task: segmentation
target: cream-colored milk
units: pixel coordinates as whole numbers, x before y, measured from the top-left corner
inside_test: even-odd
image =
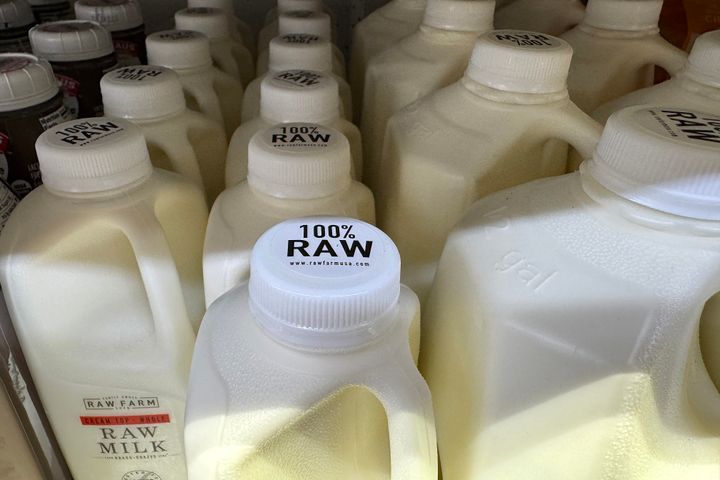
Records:
[[[284,479],[431,480],[437,477],[432,409],[422,381],[414,369],[412,349],[418,344],[419,306],[417,298],[408,288],[402,287],[396,306],[390,314],[394,324],[373,342],[349,351],[328,352],[294,348],[276,341],[258,324],[249,304],[247,284],[230,291],[211,305],[200,332],[193,359],[188,400],[186,436],[189,479],[253,478],[257,480]],[[365,239],[355,223],[353,233],[361,241]],[[335,218],[340,226],[353,220]]]
[[[0,380],[0,425],[3,425],[0,429],[0,477],[4,480],[43,480],[43,476],[39,468],[28,439],[22,425],[17,416],[16,411],[2,382]]]
[[[385,151],[380,165],[383,175],[375,191],[377,204],[378,224],[393,238],[403,257],[403,282],[412,288],[423,300],[429,288],[447,235],[469,206],[476,200],[496,191],[542,177],[563,174],[566,168],[568,142],[589,157],[598,139],[601,127],[576,107],[569,99],[566,91],[549,94],[525,94],[505,92],[484,86],[466,78],[431,95],[394,115],[388,125]]]
[[[237,16],[235,14],[234,4],[233,0],[188,0],[188,7],[203,7],[218,8],[224,11],[230,23],[231,34],[235,39],[240,40],[247,49],[253,54],[256,50],[256,36],[252,27],[246,22]]]
[[[720,370],[717,364],[704,368],[698,340],[701,310],[708,297],[720,289],[720,247],[718,222],[688,219],[646,208],[611,193],[583,172],[550,179],[540,180],[494,194],[473,206],[448,240],[423,317],[423,348],[420,365],[433,393],[444,478],[463,480],[549,478],[560,480],[716,479],[720,466],[720,395],[707,373]],[[717,345],[717,338],[703,338],[705,342]]]
[[[254,59],[250,51],[240,42],[233,38],[227,38],[225,39],[215,39],[211,40],[211,50],[214,63],[220,70],[233,76],[241,81],[243,85],[248,85],[255,77]]]
[[[533,31],[553,35],[559,35],[579,24],[583,17],[585,8],[581,0],[516,0],[502,8],[498,6],[495,16],[495,27],[499,29],[513,29]]]
[[[14,324],[45,409],[75,479],[120,478],[132,471],[151,471],[163,478],[183,478],[185,472],[182,439],[186,383],[196,330],[203,314],[201,255],[207,212],[204,196],[198,188],[175,173],[155,170],[151,177],[130,188],[103,195],[60,196],[40,187],[22,201],[6,226],[0,241],[2,260],[0,278]]]
[[[417,30],[423,19],[425,0],[392,0],[376,10],[359,22],[353,29],[352,51],[350,59],[349,76],[353,94],[353,107],[355,122],[359,124],[362,110],[365,76],[368,63],[375,56]]]
[[[371,59],[368,65],[365,80],[361,129],[365,155],[363,181],[375,190],[382,175],[379,169],[385,137],[385,130],[390,117],[404,107],[432,92],[456,81],[461,77],[469,59],[477,36],[492,28],[492,0],[484,0],[477,2],[450,2],[446,3],[476,4],[479,10],[485,7],[489,11],[483,28],[479,27],[482,21],[476,22],[477,26],[471,31],[442,29],[423,24],[417,31]],[[443,0],[431,0],[441,4]]]
[[[300,197],[287,190],[280,189],[271,193],[262,191],[246,180],[229,188],[218,197],[211,212],[204,246],[203,265],[206,306],[210,304],[222,294],[247,280],[249,273],[250,253],[257,239],[268,229],[274,225],[288,219],[308,216],[333,215],[359,219],[369,223],[375,223],[375,208],[372,192],[362,184],[355,181],[339,186],[335,192],[330,193],[319,190],[314,194],[312,186],[308,186],[308,192]],[[324,148],[327,142],[308,142],[309,148]],[[256,123],[257,132],[267,131],[272,125],[260,125]],[[322,128],[321,133],[341,134],[333,130]],[[285,129],[295,126],[306,126],[311,124],[287,124]],[[297,148],[299,141],[291,144],[290,148]],[[292,161],[292,152],[288,151],[288,161]],[[310,181],[319,181],[312,177]]]

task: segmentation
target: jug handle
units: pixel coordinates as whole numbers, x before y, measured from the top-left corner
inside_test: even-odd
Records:
[[[238,64],[231,52],[230,47],[219,52],[214,52],[213,59],[214,61],[222,70],[236,78],[240,79],[240,69]]]
[[[548,124],[553,131],[550,136],[560,139],[564,141],[574,148],[577,153],[571,151],[568,156],[569,163],[573,163],[579,154],[582,160],[591,158],[604,127],[584,112],[572,102],[568,102],[566,106],[550,116]],[[570,167],[568,171],[574,171]]]
[[[645,49],[638,50],[638,60],[645,60],[641,63],[659,66],[665,70],[672,76],[679,72],[685,66],[687,59],[687,53],[671,44],[658,35],[649,40]]]
[[[192,88],[187,89],[189,94],[193,96],[197,102],[200,109],[208,116],[222,125],[225,124],[219,98],[217,96],[214,90],[207,90],[200,88]]]
[[[188,345],[191,349],[194,342],[195,335],[186,307],[179,274],[174,264],[157,260],[164,258],[173,258],[162,227],[153,212],[146,208],[133,209],[131,214],[122,215],[118,221],[118,225],[130,243],[134,252],[153,318],[157,338],[162,340],[157,347],[167,347],[165,354],[176,362],[180,361],[174,353],[178,349],[170,347],[179,344]]]
[[[385,372],[390,376],[376,377],[374,382],[369,382],[365,385],[376,395],[385,409],[388,419],[391,465],[391,480],[437,480],[438,469],[436,436],[431,398],[429,389],[415,366],[409,353],[403,350],[407,357],[406,361],[396,365],[396,370],[391,367]]]
[[[171,142],[164,141],[167,139],[153,140],[148,140],[148,143],[154,144],[165,152],[171,158],[183,157],[185,151],[190,151],[195,161],[192,165],[184,165],[182,170],[176,172],[191,180],[203,191],[205,191],[202,175],[199,166],[199,160],[196,155],[195,150],[188,138],[188,131],[183,134],[181,139],[175,139]]]

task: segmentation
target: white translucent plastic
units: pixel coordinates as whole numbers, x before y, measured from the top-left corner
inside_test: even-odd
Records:
[[[252,54],[241,42],[234,38],[230,37],[221,39],[211,39],[210,44],[213,63],[221,70],[240,80],[244,86],[248,85],[255,77],[255,66]]]
[[[165,478],[183,478],[186,470],[182,447],[183,417],[187,379],[195,335],[204,311],[201,256],[208,210],[201,190],[175,173],[159,170],[129,187],[101,194],[55,195],[41,185],[17,206],[0,239],[0,279],[9,310],[34,380],[60,446],[75,479],[120,478],[132,471],[144,470]],[[156,403],[152,408],[134,408],[119,403],[153,398]],[[129,425],[106,425],[95,417],[118,417]],[[115,401],[114,409],[97,403]],[[83,426],[81,418],[87,417],[91,423]]]
[[[15,409],[2,383],[0,383],[0,424],[2,428],[0,432],[0,470],[3,480],[43,480],[43,476],[37,465],[36,460],[23,428],[16,415]]]
[[[495,16],[495,29],[513,29],[533,31],[554,35],[560,35],[580,23],[584,16],[585,8],[581,0],[515,0],[509,4],[502,7],[498,6]]]
[[[595,479],[652,480],[673,479],[714,480],[720,468],[720,384],[718,309],[708,309],[700,325],[704,303],[720,289],[720,223],[669,215],[632,203],[606,190],[583,172],[555,178],[540,180],[491,195],[473,206],[448,240],[423,317],[423,350],[420,366],[431,387],[437,420],[441,460],[444,478],[523,480],[539,476],[559,480]],[[715,385],[707,371],[715,372]]]
[[[653,85],[655,66],[659,66],[671,74],[677,73],[684,65],[687,57],[685,53],[662,38],[657,29],[638,32],[600,29],[581,24],[560,36],[573,47],[574,53],[568,81],[568,86],[572,100],[584,111],[589,114],[603,104],[633,91]]]
[[[353,94],[353,110],[356,123],[359,123],[362,110],[365,76],[368,63],[375,56],[417,30],[423,19],[425,0],[391,0],[391,1],[377,9],[357,24],[353,29],[352,51],[350,57],[349,76]]]
[[[570,101],[565,90],[554,94],[521,94],[501,91],[482,86],[466,78],[425,98],[393,116],[388,125],[385,149],[380,168],[383,174],[375,190],[379,225],[390,235],[400,250],[403,260],[403,281],[423,299],[431,283],[447,235],[469,206],[476,200],[496,191],[542,177],[563,174],[566,170],[568,142],[586,156],[591,154],[600,135],[601,127],[581,111]]]
[[[345,81],[347,76],[346,67],[344,59],[344,56],[338,55],[340,52],[336,44],[332,44],[332,72],[337,76]],[[255,77],[261,77],[269,71],[269,48],[267,48],[259,53],[258,56]]]

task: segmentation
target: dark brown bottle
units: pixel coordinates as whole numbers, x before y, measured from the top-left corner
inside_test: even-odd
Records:
[[[8,183],[18,197],[23,197],[42,183],[38,161],[35,151],[35,140],[46,129],[73,118],[64,105],[62,94],[48,62],[28,54],[0,54],[0,178]]]
[[[78,19],[96,21],[111,32],[116,53],[118,57],[118,65],[123,66],[147,64],[147,57],[145,43],[145,30],[140,4],[134,0],[80,0],[75,3],[75,14]]]
[[[26,0],[0,0],[0,52],[32,53],[28,35],[29,30],[35,25],[35,18],[31,8]]]
[[[68,0],[29,0],[29,2],[32,7],[33,12],[38,23],[42,23],[63,20],[74,19],[71,5]]]
[[[96,22],[81,20],[70,20],[41,24],[31,29],[29,34],[34,54],[49,61],[64,93],[66,105],[72,114],[79,118],[102,116],[103,106],[99,83],[105,73],[117,67],[117,60],[110,32]]]

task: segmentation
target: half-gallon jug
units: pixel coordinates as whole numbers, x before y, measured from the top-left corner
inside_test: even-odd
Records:
[[[140,4],[135,0],[79,0],[74,4],[75,14],[78,19],[96,21],[111,32],[115,51],[118,57],[119,66],[147,64],[147,57],[145,42],[145,27]]]
[[[340,76],[346,78],[346,67],[344,55],[337,45],[331,41],[333,40],[331,25],[331,17],[327,14],[322,12],[304,11],[291,11],[280,15],[278,22],[278,32],[276,36],[282,36],[296,34],[305,34],[317,36],[331,42],[332,53],[333,71]],[[269,40],[264,49],[259,52],[258,56],[257,71],[257,75],[260,76],[268,70],[269,56]]]
[[[338,130],[311,123],[286,123],[276,125],[255,134],[249,143],[247,180],[221,193],[212,209],[206,236],[203,262],[206,305],[210,304],[221,295],[235,286],[245,282],[249,274],[250,252],[257,239],[270,227],[286,219],[315,215],[336,215],[357,218],[370,223],[376,222],[373,196],[369,189],[360,183],[352,180],[350,148],[347,138]]]
[[[498,6],[495,16],[495,27],[499,29],[511,29],[531,31],[553,35],[559,35],[578,25],[584,16],[585,8],[583,1],[579,0],[516,0],[501,8]]]
[[[211,54],[214,66],[240,80],[244,86],[250,83],[255,76],[255,68],[252,54],[240,41],[231,35],[230,22],[224,11],[214,8],[197,7],[181,10],[175,13],[175,24],[177,29],[197,31],[206,35],[210,41]]]
[[[256,36],[251,26],[246,22],[237,16],[235,14],[234,4],[233,0],[188,0],[187,4],[189,8],[204,7],[221,9],[229,19],[231,35],[242,42],[249,51],[254,54],[256,51]]]
[[[173,69],[180,77],[188,108],[202,113],[223,125],[227,136],[231,136],[241,122],[243,86],[239,80],[213,66],[210,50],[210,43],[207,37],[201,33],[187,30],[167,30],[148,35],[146,42],[150,64],[163,66]]]
[[[35,25],[35,19],[31,8],[26,0],[2,0],[0,3],[0,53],[6,52],[17,53],[32,53],[32,50],[28,35],[29,30]]]
[[[672,78],[660,84],[633,92],[608,103],[597,109],[593,114],[594,118],[604,123],[612,113],[628,106],[647,104],[680,106],[684,108],[701,110],[720,116],[720,29],[700,35],[696,40],[684,68]]]
[[[374,189],[381,174],[378,169],[382,152],[387,122],[393,114],[418,99],[459,79],[466,67],[478,35],[492,30],[494,0],[428,0],[423,22],[418,31],[371,59],[367,69],[361,127],[365,154],[364,173],[364,182]]]
[[[62,20],[70,20],[74,18],[72,4],[67,0],[28,0],[38,23],[52,22]]]
[[[36,140],[45,130],[65,121],[74,118],[64,104],[63,95],[49,63],[32,55],[26,54],[0,54],[0,179],[9,185],[18,197],[23,197],[42,183],[35,147]]]
[[[18,205],[0,237],[0,280],[13,322],[43,404],[75,480],[138,478],[185,478],[182,435],[186,385],[195,334],[203,312],[201,257],[207,210],[201,190],[175,173],[153,170],[140,128],[123,120],[101,117],[64,123],[44,133],[36,143],[45,184],[34,191]]]
[[[270,40],[279,34],[279,30],[278,8],[273,8],[268,11],[264,26],[259,30],[257,41],[258,55],[268,47]],[[282,4],[282,13],[287,13],[293,11],[303,11],[327,13],[322,0],[291,0],[287,1],[279,1],[278,4]],[[299,32],[290,32],[294,34]]]
[[[445,241],[452,228],[472,202],[495,191],[543,177],[563,174],[566,170],[568,143],[588,156],[592,154],[602,128],[569,100],[566,83],[572,52],[567,42],[545,34],[500,29],[483,35],[478,41],[463,80],[428,96],[393,116],[388,126],[385,153],[379,166],[382,173],[377,190],[378,224],[393,238],[404,260],[403,281],[423,299],[429,288]]]
[[[225,478],[280,479],[358,479],[429,480],[437,478],[436,445],[430,394],[415,365],[409,342],[419,318],[419,303],[414,293],[400,284],[400,257],[393,243],[381,230],[358,220],[340,217],[308,217],[281,222],[263,235],[252,250],[249,282],[228,292],[211,305],[198,336],[190,378],[185,436],[190,480],[212,480]]]
[[[349,74],[354,100],[353,109],[356,123],[359,123],[361,117],[365,75],[368,63],[370,59],[417,30],[423,19],[426,0],[391,0],[360,21],[353,29],[352,51],[350,59]]]
[[[333,71],[332,66],[331,42],[314,35],[304,34],[290,34],[276,37],[272,40],[268,49],[270,62],[268,71],[260,75],[250,83],[246,89],[243,102],[242,122],[248,121],[260,115],[260,98],[261,84],[264,79],[275,75],[280,72],[290,70],[300,70],[318,72],[333,77],[337,82],[342,103],[342,116],[351,120],[352,105],[353,99],[351,88],[345,79]]]
[[[686,60],[686,54],[659,36],[658,20],[662,7],[662,0],[589,0],[583,20],[579,25],[561,36],[573,47],[574,55],[568,80],[568,86],[571,98],[583,111],[590,114],[602,104],[638,89],[652,85],[656,65],[673,75],[682,68]]]
[[[278,123],[311,122],[337,129],[347,137],[350,143],[352,156],[352,176],[357,179],[362,171],[362,144],[359,128],[340,115],[340,106],[337,83],[332,77],[316,72],[298,70],[294,71],[280,72],[271,77],[266,77],[261,84],[261,95],[260,116],[241,125],[232,136],[228,150],[226,166],[226,187],[235,185],[246,179],[248,162],[248,144],[254,134]]]
[[[29,35],[33,50],[36,55],[49,61],[64,93],[64,101],[72,116],[84,118],[102,115],[102,99],[99,83],[105,73],[117,67],[117,60],[110,32],[96,22],[80,20],[67,20],[41,24],[31,29]]]
[[[130,66],[111,71],[103,77],[101,84],[106,115],[127,119],[139,126],[143,132],[148,146],[151,161],[155,167],[162,168],[179,173],[194,182],[205,191],[210,204],[224,188],[225,158],[227,154],[227,141],[223,127],[215,121],[200,113],[187,109],[180,79],[173,70],[157,66]]]
[[[462,480],[550,478],[558,480],[692,479],[714,480],[720,470],[720,381],[718,311],[704,306],[720,289],[720,117],[672,108],[643,106],[624,109],[610,118],[592,160],[582,164],[581,172],[534,182],[500,192],[475,204],[448,239],[423,319],[423,348],[420,364],[433,392],[444,478]]]

